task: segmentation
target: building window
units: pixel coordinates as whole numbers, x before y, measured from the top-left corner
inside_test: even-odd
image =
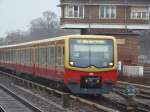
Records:
[[[141,8],[135,7],[137,8],[131,8],[131,19],[148,19],[148,8]]]
[[[116,17],[116,6],[100,6],[99,11],[99,17],[105,19],[115,19]]]
[[[66,6],[64,12],[65,16],[64,14],[65,18],[84,18],[84,6]]]

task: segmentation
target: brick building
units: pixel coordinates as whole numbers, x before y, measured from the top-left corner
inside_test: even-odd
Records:
[[[140,30],[144,30],[149,29],[150,25],[149,26],[150,20],[149,22],[150,8],[150,0],[60,0],[61,14],[61,27],[67,29],[80,29],[81,34],[97,34],[112,35],[116,37],[117,38],[119,59],[120,60],[125,64],[136,65],[138,62],[138,36],[140,36],[136,32]]]

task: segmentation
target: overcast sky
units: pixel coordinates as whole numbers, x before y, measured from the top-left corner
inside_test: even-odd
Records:
[[[4,36],[5,34],[5,32],[14,31],[18,29],[21,30],[27,30],[29,26],[30,21],[37,18],[42,16],[42,12],[49,10],[54,11],[59,17],[60,15],[60,8],[56,6],[59,4],[59,0],[0,0],[0,37]]]

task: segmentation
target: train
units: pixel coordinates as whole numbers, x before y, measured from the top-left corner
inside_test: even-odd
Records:
[[[47,79],[51,82],[55,82],[55,84],[63,85],[69,89],[72,93],[79,94],[96,94],[109,93],[117,82],[118,73],[117,72],[117,47],[116,40],[113,36],[97,35],[66,35],[68,36],[63,36],[52,38],[45,39],[22,43],[10,45],[6,45],[0,46],[0,68],[7,68],[8,70],[15,71],[15,73],[20,73],[24,76],[29,73],[33,77],[38,77],[38,79]]]

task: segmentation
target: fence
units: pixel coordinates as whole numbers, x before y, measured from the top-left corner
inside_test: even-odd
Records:
[[[123,71],[122,71],[124,75],[128,76],[131,77],[129,76],[134,77],[143,77],[144,73],[144,67],[142,66],[125,66],[124,64],[123,69]]]

